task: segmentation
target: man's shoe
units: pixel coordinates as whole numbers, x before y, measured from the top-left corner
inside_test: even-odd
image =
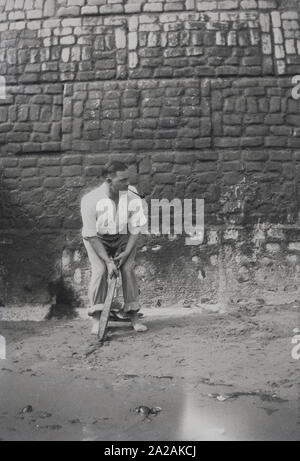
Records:
[[[130,321],[129,317],[125,314],[124,314],[120,311],[111,311],[110,313],[109,320],[112,321],[124,322],[128,322]]]
[[[130,312],[127,314],[135,331],[138,332],[146,332],[148,329],[146,325],[145,325],[140,321],[139,314],[136,312],[130,313]]]

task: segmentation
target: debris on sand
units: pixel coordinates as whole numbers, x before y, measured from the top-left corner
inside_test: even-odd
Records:
[[[229,387],[233,387],[233,384],[227,383],[224,382],[220,380],[216,382],[211,378],[203,377],[204,378],[200,378],[197,383],[196,383],[194,387],[200,386],[198,385],[201,384],[206,384],[210,386],[220,386]]]
[[[52,414],[48,412],[44,411],[42,411],[37,414],[38,418],[42,419],[46,419],[52,417]]]
[[[259,395],[262,401],[273,402],[283,403],[289,401],[285,399],[283,399],[277,396],[277,394],[273,393],[267,393],[259,392],[258,396]]]
[[[264,410],[268,416],[272,416],[272,414],[280,410],[277,408],[271,408],[259,407]]]
[[[78,418],[74,419],[67,421],[71,424],[81,424],[81,420]],[[91,423],[94,424],[94,423],[95,422]]]
[[[54,425],[43,425],[45,426],[36,425],[37,430],[38,429],[53,430],[61,430],[63,427],[62,426],[57,424],[52,424]]]
[[[161,376],[152,376],[153,378],[160,379],[168,379],[173,380],[174,378],[174,376],[168,375],[163,375]]]
[[[246,396],[256,396],[260,397],[262,401],[276,402],[281,403],[286,402],[287,401],[278,397],[276,393],[262,392],[264,391],[256,390],[258,391],[242,392],[238,392],[228,393],[223,395],[214,393],[215,394],[208,394],[208,396],[212,398],[216,398],[218,401],[223,402],[231,399],[235,399],[239,397]]]
[[[142,405],[135,408],[135,412],[140,414],[144,416],[144,418],[148,420],[148,421],[152,421],[151,420],[150,416],[155,416],[162,411],[162,408],[157,406],[158,407],[153,407],[151,408],[147,406],[143,405]]]
[[[27,406],[23,408],[20,412],[20,414],[32,413],[33,411],[33,407],[31,405],[27,405]]]
[[[124,374],[123,377],[125,380],[130,379],[134,379],[139,377],[139,375],[135,374]]]
[[[185,299],[182,307],[185,308],[190,308],[192,307],[191,303],[187,298],[186,301]]]

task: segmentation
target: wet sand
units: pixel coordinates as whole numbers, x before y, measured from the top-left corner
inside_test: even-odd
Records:
[[[293,329],[299,326],[299,305],[295,303],[281,306],[248,306],[222,314],[194,309],[169,310],[159,309],[144,312],[149,331],[145,333],[136,333],[125,323],[111,323],[108,338],[103,347],[98,347],[96,339],[90,336],[90,321],[81,319],[72,320],[66,319],[39,322],[0,322],[0,332],[7,340],[7,360],[0,360],[0,440],[105,440],[109,441],[154,440],[300,440],[300,434],[300,362],[291,357]],[[146,418],[134,409],[140,405],[159,406],[162,410],[157,415]]]

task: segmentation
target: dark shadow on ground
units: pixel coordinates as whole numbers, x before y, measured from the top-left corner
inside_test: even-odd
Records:
[[[48,289],[51,296],[56,299],[55,304],[52,304],[48,313],[45,320],[50,320],[54,318],[59,319],[67,318],[67,320],[74,319],[78,317],[78,315],[75,310],[75,298],[74,291],[70,287],[66,286],[62,278],[54,282],[50,282],[48,285]]]

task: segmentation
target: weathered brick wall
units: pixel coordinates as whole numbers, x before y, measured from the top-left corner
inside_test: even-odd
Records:
[[[82,15],[78,17],[59,17],[60,7],[57,12],[58,17],[35,19],[22,20],[26,12],[9,13],[8,17],[19,15],[18,21],[7,21],[7,13],[1,13],[0,32],[0,42],[1,74],[6,75],[8,83],[27,83],[84,80],[105,80],[112,79],[172,77],[235,76],[250,76],[295,74],[300,60],[300,28],[297,10],[270,11],[266,10],[221,10],[226,4],[238,4],[238,2],[220,2],[220,12],[200,11],[143,14],[135,15]],[[165,5],[176,5],[168,2]],[[211,2],[210,8],[216,2]]]
[[[182,294],[186,296],[191,290],[212,293],[221,292],[226,284],[239,292],[240,263],[236,262],[236,274],[229,267],[235,264],[223,248],[229,245],[240,262],[245,254],[257,252],[255,225],[266,225],[259,246],[262,258],[270,254],[292,286],[296,283],[299,271],[300,103],[291,97],[292,77],[300,73],[300,2],[296,0],[180,0],[176,1],[160,0],[0,0],[0,75],[6,78],[6,99],[0,99],[0,278],[1,302],[6,305],[22,302],[47,302],[55,292],[59,299],[85,298],[88,276],[87,263],[80,240],[79,200],[85,190],[98,183],[102,167],[110,157],[129,162],[133,180],[149,197],[200,197],[205,199],[207,233],[205,243],[201,248],[188,249],[175,240],[175,251],[163,256],[168,262],[183,251],[187,268]],[[160,272],[167,292],[179,296],[178,279],[156,260],[154,265],[150,253],[142,266]],[[213,273],[210,283],[198,287],[199,280],[189,266],[190,255],[201,252],[206,271]],[[155,291],[155,280],[148,280],[140,266],[140,275],[150,290]],[[267,229],[282,225],[282,232],[268,235]],[[256,282],[249,274],[246,285],[251,291]],[[215,243],[211,243],[209,231],[220,233]],[[228,226],[237,226],[227,239]],[[255,264],[250,257],[249,267]]]

